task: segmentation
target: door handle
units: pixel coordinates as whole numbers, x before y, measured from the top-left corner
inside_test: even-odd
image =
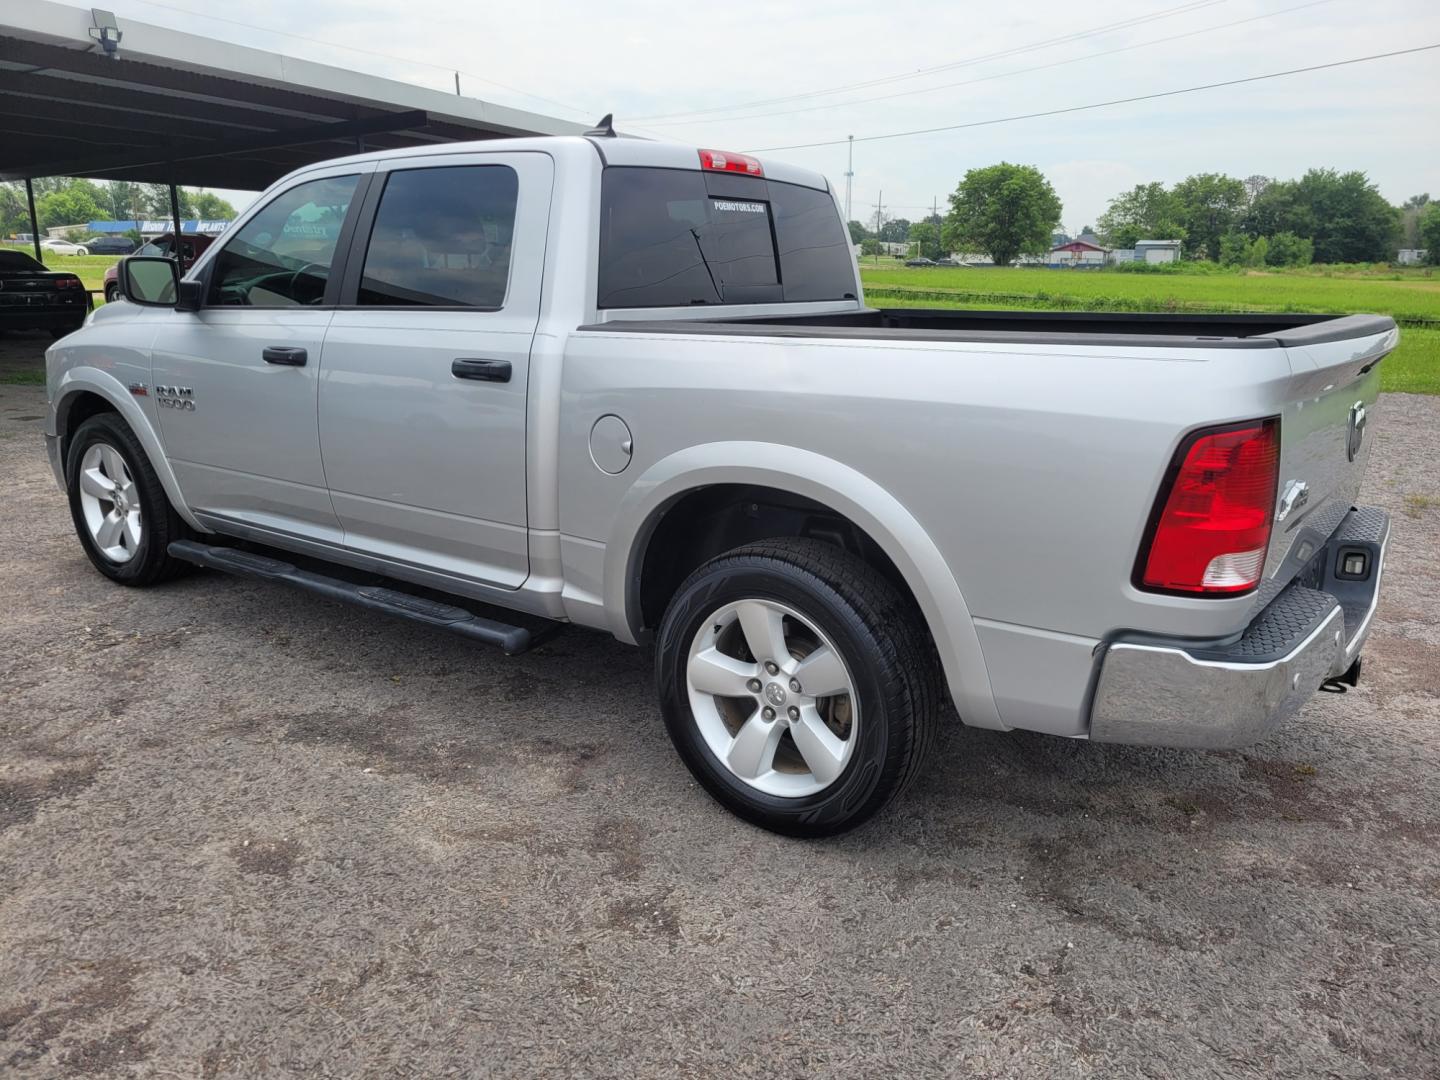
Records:
[[[513,367],[509,361],[473,358],[456,358],[452,364],[452,374],[457,378],[472,380],[509,383]]]
[[[307,362],[307,349],[300,347],[278,346],[270,346],[262,349],[262,357],[266,363],[289,366],[305,366]]]

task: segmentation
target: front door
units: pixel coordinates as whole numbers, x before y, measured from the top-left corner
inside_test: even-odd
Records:
[[[526,476],[526,408],[530,350],[537,324],[553,168],[549,155],[513,152],[399,160],[381,164],[356,225],[341,302],[327,334],[319,404],[320,441],[329,493],[349,546],[357,551],[491,585],[516,589],[528,575]]]
[[[177,312],[155,339],[152,373],[162,438],[187,503],[202,520],[220,527],[238,523],[263,533],[339,543],[343,539],[325,487],[318,434],[317,392],[324,342],[340,284],[329,275],[362,173],[352,166],[302,181],[275,196],[230,236],[204,272],[207,283],[205,304],[199,312]]]

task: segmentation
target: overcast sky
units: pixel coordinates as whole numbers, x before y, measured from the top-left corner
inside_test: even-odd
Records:
[[[612,110],[621,129],[720,149],[753,150],[982,121],[1183,88],[1440,42],[1440,0],[1029,0],[1022,4],[901,0],[788,4],[780,0],[730,0],[723,4],[609,2],[435,3],[430,0],[258,0],[211,9],[229,22],[201,16],[202,0],[109,0],[117,15],[448,90],[458,67],[466,95],[586,122]],[[1440,198],[1440,50],[1215,90],[957,131],[855,144],[853,217],[871,219],[881,190],[888,213],[913,219],[950,192],[967,169],[1004,160],[1035,165],[1049,177],[1064,203],[1063,223],[1072,231],[1095,221],[1111,196],[1144,180],[1175,181],[1199,171],[1295,177],[1314,165],[1365,170],[1393,203],[1425,190]],[[843,193],[847,148],[841,145],[768,153],[824,172]]]

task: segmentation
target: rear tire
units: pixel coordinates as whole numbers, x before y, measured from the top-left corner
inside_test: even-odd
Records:
[[[104,294],[106,303],[114,303],[120,298],[120,294],[118,284],[112,283],[106,286]]]
[[[67,491],[75,529],[90,561],[105,577],[125,586],[149,586],[188,572],[191,565],[168,555],[169,543],[187,537],[190,532],[173,507],[136,436],[116,413],[106,412],[91,417],[77,429],[66,454]]]
[[[913,602],[869,564],[835,546],[810,539],[788,538],[757,542],[728,552],[701,566],[680,586],[666,611],[657,637],[656,662],[660,703],[671,739],[690,772],[726,809],[763,828],[792,836],[818,837],[850,830],[878,812],[913,781],[934,739],[940,684],[932,644]]]

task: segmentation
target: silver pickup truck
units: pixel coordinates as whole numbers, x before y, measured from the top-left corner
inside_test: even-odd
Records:
[[[1236,747],[1263,736],[1319,689],[1355,683],[1382,573],[1389,519],[1355,504],[1370,447],[1380,363],[1398,342],[1394,322],[1380,316],[1100,314],[875,309],[867,306],[834,193],[823,177],[767,159],[592,133],[591,137],[504,140],[381,152],[306,167],[273,185],[182,278],[166,259],[129,258],[119,277],[127,301],[108,305],[48,351],[48,451],[84,548],[99,572],[124,585],[153,585],[194,564],[282,583],[522,652],[567,622],[653,646],[660,710],[681,758],[717,800],[746,819],[792,835],[836,833],[875,814],[921,767],[947,696],[964,724],[1093,740],[1197,748]]]

